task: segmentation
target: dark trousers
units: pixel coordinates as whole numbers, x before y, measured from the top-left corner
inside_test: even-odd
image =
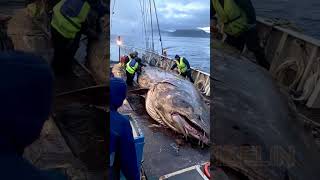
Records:
[[[133,81],[135,74],[130,74],[127,70],[126,73],[127,78],[126,82],[128,86],[133,86]]]
[[[52,40],[53,44],[54,52],[54,56],[51,65],[56,75],[59,75],[68,74],[72,72],[72,62],[73,64],[75,54],[79,46],[80,41],[81,33],[78,33],[74,39],[68,39],[61,35],[55,28],[51,27]]]
[[[191,82],[194,83],[194,81],[191,75],[191,69],[187,70],[186,72],[179,74],[184,77],[188,77]]]
[[[244,46],[245,44],[249,50],[253,52],[259,65],[260,65],[265,68],[268,69],[270,68],[270,65],[268,61],[266,60],[264,50],[259,44],[256,27],[254,27],[240,35],[239,37],[235,37],[228,35],[225,41],[225,42],[234,47],[240,50],[240,51],[243,50]]]

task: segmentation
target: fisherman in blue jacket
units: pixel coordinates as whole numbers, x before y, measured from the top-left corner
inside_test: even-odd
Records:
[[[127,89],[126,82],[119,78],[111,78],[110,83],[110,152],[109,150],[110,156],[110,180],[120,180],[120,170],[127,180],[140,180],[140,174],[138,166],[135,147],[133,135],[131,126],[129,120],[119,113],[117,110],[123,103],[123,102],[126,97]]]
[[[39,137],[44,123],[48,118],[51,108],[53,93],[53,76],[50,67],[47,62],[41,58],[30,54],[19,52],[12,52],[6,53],[2,52],[0,55],[0,81],[2,84],[0,87],[0,171],[0,180],[68,180],[63,175],[53,171],[41,170],[35,167],[22,156],[25,148],[32,143]]]

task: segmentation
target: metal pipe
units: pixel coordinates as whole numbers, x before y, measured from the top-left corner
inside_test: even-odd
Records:
[[[117,41],[117,42],[119,49],[119,55],[118,53],[119,58],[119,62],[120,62],[120,58],[121,60],[120,55],[120,50],[121,40],[119,35]]]

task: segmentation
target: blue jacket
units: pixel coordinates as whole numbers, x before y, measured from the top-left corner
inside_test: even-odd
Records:
[[[120,176],[120,171],[123,173],[127,180],[140,180],[140,175],[137,160],[135,146],[131,126],[129,120],[119,113],[118,114],[117,110],[122,104],[126,96],[127,89],[126,84],[122,79],[116,78],[111,78],[110,83],[110,152],[110,179],[113,180],[115,179],[118,180]]]
[[[39,137],[42,127],[50,112],[51,108],[53,93],[53,76],[49,65],[43,59],[30,54],[19,52],[12,52],[8,53],[0,53],[0,81],[2,84],[0,87],[0,170],[0,179],[8,179],[13,180],[17,179],[34,180],[60,180],[67,179],[58,173],[41,170],[35,167],[22,157],[24,149]]]

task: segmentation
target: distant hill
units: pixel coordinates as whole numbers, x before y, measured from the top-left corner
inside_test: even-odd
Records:
[[[177,29],[179,30],[171,31],[165,30],[161,30],[161,35],[165,36],[180,37],[195,37],[210,38],[210,33],[205,32],[204,30],[198,29]],[[113,34],[112,33],[110,38],[113,40],[116,40],[117,36],[118,35]],[[156,28],[153,33],[154,33],[154,36],[158,36],[158,31]],[[121,35],[121,38],[123,38],[131,35]],[[151,31],[148,31],[149,35],[151,34]],[[138,34],[131,34],[135,36]]]
[[[209,39],[210,35],[210,34],[200,29],[178,29],[180,30],[176,30],[172,32],[166,31],[162,31],[162,33],[163,35],[179,37],[208,37]]]

